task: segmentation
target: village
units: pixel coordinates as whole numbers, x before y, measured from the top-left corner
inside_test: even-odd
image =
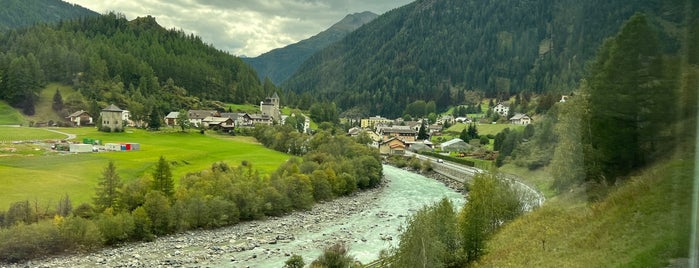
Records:
[[[483,144],[475,140],[464,140],[453,135],[445,135],[445,126],[449,127],[457,124],[476,125],[484,124],[482,119],[465,116],[457,117],[451,114],[444,114],[432,122],[426,118],[407,121],[402,118],[393,119],[377,116],[352,120],[346,135],[354,137],[363,136],[371,140],[366,144],[378,149],[382,155],[403,155],[407,151],[418,152],[425,151],[447,153],[455,152],[460,156],[479,147]],[[253,128],[257,125],[265,125],[284,124],[287,118],[294,115],[282,115],[279,95],[275,93],[260,102],[258,113],[240,112],[224,112],[216,110],[188,110],[184,117],[179,110],[170,112],[161,120],[166,127],[175,128],[179,126],[178,120],[186,119],[192,128],[215,131],[220,133],[235,134],[236,129]],[[125,127],[143,126],[144,122],[134,122],[131,118],[131,112],[112,104],[101,110],[97,123],[87,111],[81,110],[73,113],[65,119],[74,127],[99,125],[100,130],[107,132],[123,132]],[[122,151],[140,150],[140,144],[126,142],[116,143],[103,143],[99,140],[84,139],[82,143],[66,144],[55,144],[53,148],[60,151],[79,152]],[[499,102],[491,108],[493,113],[497,113],[500,118],[509,118],[505,124],[515,126],[525,126],[532,123],[532,119],[528,114],[516,113],[510,117],[510,106],[508,102]],[[312,133],[310,118],[304,115],[303,133]],[[486,124],[503,124],[503,119],[499,122],[489,122]],[[565,102],[568,96],[562,96],[560,102]],[[426,128],[422,137],[420,128],[424,126]],[[351,120],[342,119],[343,123]]]

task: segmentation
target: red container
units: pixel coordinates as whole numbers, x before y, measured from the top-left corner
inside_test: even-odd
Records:
[[[132,147],[130,143],[125,144],[126,146],[126,150],[129,151],[130,151]]]

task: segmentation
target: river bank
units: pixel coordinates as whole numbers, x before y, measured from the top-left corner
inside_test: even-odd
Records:
[[[424,205],[434,202],[446,194],[454,199],[463,199],[463,195],[455,193],[440,183],[426,179],[422,176],[392,167],[385,166],[386,177],[380,187],[328,202],[316,204],[311,210],[292,213],[282,217],[269,218],[262,221],[243,222],[234,226],[211,230],[194,231],[158,238],[152,242],[129,243],[116,248],[109,248],[91,253],[52,257],[24,263],[0,266],[7,267],[143,267],[166,266],[203,267],[281,267],[280,263],[295,254],[302,255],[308,264],[319,255],[322,249],[339,242],[349,244],[353,253],[360,261],[367,262],[376,258],[380,250],[396,244],[400,228],[410,214]],[[425,200],[416,200],[415,196],[423,197],[429,195]],[[440,176],[432,174],[425,174],[433,178]]]

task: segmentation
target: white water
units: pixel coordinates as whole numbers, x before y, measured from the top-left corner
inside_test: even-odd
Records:
[[[328,222],[322,222],[312,227],[313,231],[304,231],[294,234],[296,239],[292,242],[266,246],[265,250],[271,249],[273,251],[278,249],[283,252],[293,252],[303,257],[304,261],[308,264],[318,257],[324,248],[308,248],[308,245],[315,245],[314,241],[333,240],[328,237],[341,237],[350,250],[350,254],[363,263],[367,263],[378,258],[380,251],[397,245],[401,227],[405,226],[407,217],[426,205],[432,205],[447,196],[459,209],[464,204],[465,200],[463,195],[448,188],[440,182],[390,166],[383,165],[384,176],[388,183],[384,189],[375,196],[375,201],[371,207],[364,211]],[[282,255],[277,257],[261,258],[235,262],[235,267],[282,267],[288,258]],[[230,256],[223,255],[219,264],[222,267],[231,267]],[[258,257],[266,254],[260,250]],[[385,240],[389,236],[392,240]]]

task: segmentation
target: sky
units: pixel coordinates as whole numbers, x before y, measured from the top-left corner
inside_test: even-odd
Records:
[[[366,11],[382,14],[392,9],[408,4],[414,0],[63,0],[70,3],[77,4],[99,13],[105,13],[112,11],[123,14],[129,20],[149,15],[153,16],[160,25],[168,29],[178,29],[200,36],[204,42],[234,55],[253,57],[273,49],[283,47],[310,37],[328,28],[349,14]]]

